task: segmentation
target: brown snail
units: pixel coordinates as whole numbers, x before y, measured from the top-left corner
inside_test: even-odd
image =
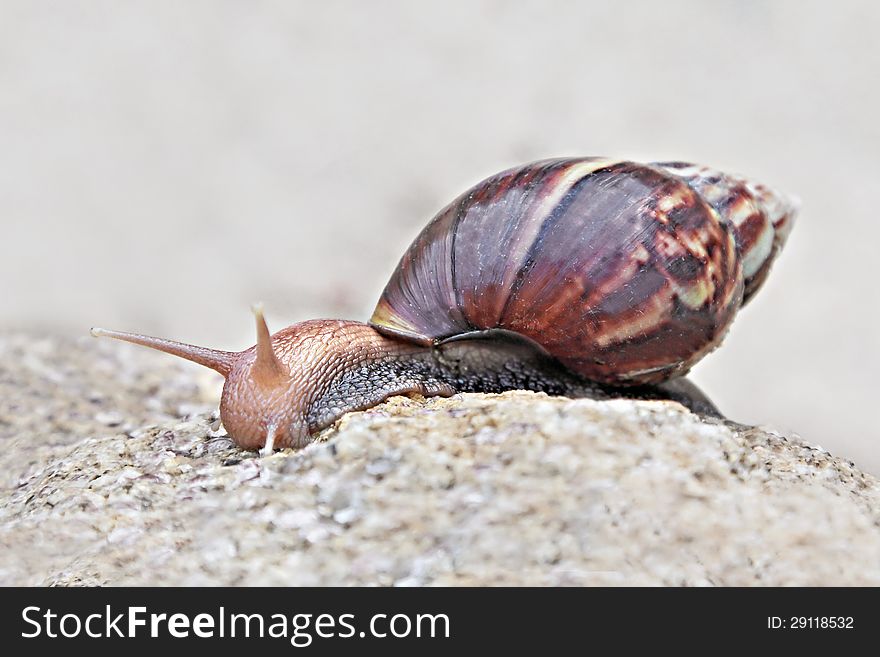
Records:
[[[462,391],[542,390],[549,393],[606,396],[678,397],[699,405],[699,396],[667,380],[681,376],[720,342],[739,308],[757,292],[792,226],[796,207],[789,199],[761,185],[705,167],[677,162],[644,164],[599,158],[568,158],[535,162],[496,174],[463,193],[432,220],[403,255],[368,324],[335,319],[299,322],[271,336],[259,308],[256,312],[258,344],[241,352],[220,351],[144,336],[93,328],[92,335],[113,337],[158,349],[213,368],[226,378],[219,412],[229,435],[243,448],[299,447],[346,412],[368,408],[395,394],[449,395]]]

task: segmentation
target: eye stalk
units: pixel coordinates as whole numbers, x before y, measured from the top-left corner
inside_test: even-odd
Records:
[[[255,380],[262,382],[268,385],[277,385],[282,380],[290,376],[287,367],[278,357],[274,350],[271,335],[263,313],[263,303],[256,303],[251,308],[254,315],[256,324],[257,342],[255,346],[256,358],[252,366],[251,373]]]
[[[94,337],[107,337],[147,347],[185,359],[213,369],[225,377],[229,375],[235,360],[239,354],[232,352],[222,351],[140,334],[117,331],[94,327],[89,332]]]

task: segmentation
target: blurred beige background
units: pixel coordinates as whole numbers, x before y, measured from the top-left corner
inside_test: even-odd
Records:
[[[273,328],[320,315],[366,319],[403,249],[435,211],[469,185],[504,167],[546,156],[592,154],[699,161],[741,172],[801,196],[804,209],[787,248],[761,294],[739,317],[723,348],[697,367],[693,376],[734,419],[790,429],[880,475],[877,412],[880,340],[876,265],[880,168],[880,4],[868,2],[110,2],[0,1],[0,329],[82,335],[94,324],[158,334],[233,350],[253,344],[249,303],[264,300]]]

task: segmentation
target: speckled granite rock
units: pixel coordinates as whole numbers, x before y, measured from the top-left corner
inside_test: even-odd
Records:
[[[31,393],[0,401],[4,445],[30,451],[28,458],[3,455],[19,483],[6,489],[0,513],[0,584],[361,584],[400,585],[445,584],[880,585],[880,486],[875,479],[820,449],[767,431],[704,422],[673,403],[552,399],[541,394],[464,395],[445,400],[395,398],[371,411],[348,415],[319,442],[298,453],[280,452],[264,460],[235,448],[222,432],[211,430],[216,416],[202,411],[181,422],[169,417],[206,403],[190,371],[150,365],[169,360],[116,349],[122,360],[93,373],[103,386],[117,387],[84,407],[75,398],[78,387],[86,386],[96,353],[105,364],[115,358],[102,346],[82,343],[64,344],[65,373],[43,397],[35,393],[44,358],[59,357],[49,340],[32,347],[23,338],[11,352],[10,339],[2,342],[4,391],[10,384],[9,354],[31,360]],[[154,423],[142,429],[123,428],[129,420]],[[122,424],[107,427],[107,413]]]
[[[4,491],[68,452],[70,446],[89,436],[126,432],[153,423],[167,422],[186,414],[210,411],[217,403],[204,385],[214,375],[168,358],[161,358],[135,346],[104,343],[87,336],[75,340],[0,333],[0,451],[0,491]]]

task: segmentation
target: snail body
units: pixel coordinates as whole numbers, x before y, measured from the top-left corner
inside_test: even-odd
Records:
[[[368,324],[341,320],[316,320],[298,323],[270,336],[260,309],[256,311],[258,344],[243,352],[223,352],[140,335],[93,329],[93,333],[149,346],[209,366],[227,377],[219,411],[229,435],[244,448],[300,447],[348,411],[366,409],[395,394],[451,395],[457,392],[526,389],[578,396],[666,396],[699,404],[704,401],[681,381],[672,383],[721,342],[739,308],[758,291],[790,230],[796,212],[792,201],[764,186],[702,166],[676,162],[644,164],[599,158],[571,158],[540,161],[504,171],[472,187],[436,215],[403,255]]]

